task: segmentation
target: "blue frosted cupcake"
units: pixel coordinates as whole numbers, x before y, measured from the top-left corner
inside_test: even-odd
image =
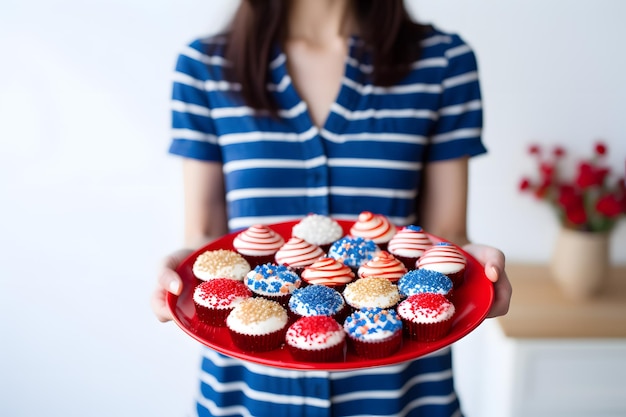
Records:
[[[380,249],[373,240],[360,237],[345,236],[332,244],[327,255],[330,257],[340,261],[352,269],[355,275],[360,266],[373,259],[380,251]]]
[[[418,293],[434,293],[443,295],[447,297],[451,296],[453,288],[453,284],[450,278],[444,274],[436,271],[425,269],[417,269],[408,272],[400,278],[397,284],[401,297],[405,298]]]
[[[288,310],[294,320],[301,317],[324,315],[322,316],[330,316],[342,324],[349,311],[344,299],[340,293],[334,289],[323,285],[310,285],[303,288],[296,289],[292,294],[288,304]]]
[[[374,359],[387,357],[393,354],[401,347],[402,339],[402,321],[394,310],[390,309],[373,308],[357,310],[347,317],[344,323],[344,329],[348,337],[348,346],[357,356],[368,359]]]
[[[271,300],[279,302],[281,305],[286,306],[292,293],[302,284],[299,275],[285,266],[272,263],[267,263],[257,266],[246,275],[245,282],[248,287],[255,295],[264,297]]]

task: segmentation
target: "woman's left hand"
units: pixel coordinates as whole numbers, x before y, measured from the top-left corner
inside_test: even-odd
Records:
[[[508,312],[512,293],[512,287],[505,270],[505,256],[500,250],[486,245],[471,243],[464,246],[463,249],[476,258],[484,267],[487,278],[493,282],[495,295],[493,303],[487,317],[495,317],[504,315]]]

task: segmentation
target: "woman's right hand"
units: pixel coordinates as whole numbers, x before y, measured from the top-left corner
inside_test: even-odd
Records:
[[[165,257],[159,270],[156,285],[151,298],[151,306],[154,313],[158,320],[162,322],[166,322],[172,320],[172,316],[167,306],[166,302],[167,292],[177,295],[181,294],[182,289],[182,281],[180,277],[175,271],[176,267],[189,255],[194,251],[187,249],[181,249]]]

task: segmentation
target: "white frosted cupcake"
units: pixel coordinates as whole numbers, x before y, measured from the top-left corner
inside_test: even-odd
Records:
[[[292,228],[292,236],[297,237],[320,247],[326,252],[332,243],[343,236],[343,230],[337,221],[328,216],[317,214],[309,214]]]
[[[232,250],[220,249],[215,250],[209,250],[202,253],[196,258],[192,267],[192,271],[195,277],[201,281],[206,281],[217,278],[227,278],[242,281],[246,275],[251,269],[250,265],[243,256]]]
[[[371,260],[360,266],[357,272],[359,278],[381,277],[387,279],[392,282],[397,282],[403,275],[407,273],[407,269],[402,262],[386,251],[382,251]]]
[[[397,286],[385,278],[375,277],[363,278],[346,285],[343,294],[346,303],[354,309],[371,308],[381,308],[385,309],[395,307],[400,300],[400,296]]]
[[[285,339],[287,348],[296,360],[310,362],[324,362],[339,361],[343,360],[346,341],[346,335],[342,326],[335,320],[328,316],[307,316],[299,319],[288,328]]]
[[[304,268],[312,264],[325,255],[324,251],[318,246],[298,237],[291,237],[277,252],[275,255],[275,262],[280,265],[283,265],[288,267],[297,273],[300,274]]]
[[[279,348],[283,343],[288,324],[288,318],[286,309],[277,302],[258,297],[259,298],[249,298],[241,302],[231,311],[226,320],[226,324],[229,330],[233,343],[242,350],[258,352],[263,351],[267,351]]]
[[[252,267],[265,263],[273,262],[275,254],[284,243],[284,238],[279,234],[267,226],[259,224],[250,227],[236,235],[232,242],[234,249],[248,261]]]
[[[420,293],[411,296],[401,302],[397,308],[397,312],[403,322],[403,327],[405,336],[412,340],[427,342],[431,342],[440,339],[449,333],[455,313],[455,308],[454,304],[441,294],[427,293]]]
[[[396,227],[389,220],[386,216],[379,214],[375,214],[368,211],[362,211],[357,220],[350,229],[350,235],[371,240],[381,249],[386,250],[388,243],[396,233]]]

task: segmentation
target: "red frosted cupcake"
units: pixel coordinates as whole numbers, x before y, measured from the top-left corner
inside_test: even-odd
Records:
[[[193,300],[199,320],[204,323],[213,326],[223,327],[227,316],[239,303],[248,298],[252,297],[252,293],[242,281],[235,280],[228,278],[216,278],[203,282],[194,289]]]
[[[401,347],[402,339],[402,322],[394,310],[388,309],[373,308],[371,309],[363,309],[356,311],[346,318],[343,326],[348,338],[348,345],[352,352],[361,357],[368,359],[374,359],[387,357],[393,354]]]
[[[357,220],[350,229],[350,235],[356,237],[360,237],[374,241],[379,248],[385,251],[388,243],[395,234],[396,232],[396,227],[389,220],[386,216],[378,214],[374,214],[368,211],[362,211]]]
[[[253,297],[242,301],[231,311],[226,320],[226,324],[234,344],[241,350],[254,352],[269,351],[279,348],[283,344],[288,324],[288,319],[286,309],[277,302],[258,297]]]
[[[441,242],[436,244],[424,252],[415,265],[419,269],[424,269],[433,270],[447,275],[451,280],[455,288],[458,288],[463,282],[467,261],[464,255],[457,247],[450,243],[446,242]]]
[[[280,265],[283,265],[288,267],[300,275],[302,271],[305,267],[309,266],[325,255],[324,251],[318,246],[297,237],[292,237],[275,253],[275,262]]]
[[[441,294],[427,293],[420,293],[411,296],[404,300],[398,305],[397,312],[403,323],[404,335],[411,340],[426,342],[430,342],[438,340],[447,335],[450,331],[455,313],[455,308],[454,304]]]
[[[252,268],[263,263],[274,262],[274,256],[279,249],[285,242],[283,237],[270,228],[264,225],[258,224],[252,226],[236,235],[233,241],[233,248],[249,262]]]
[[[402,261],[408,270],[412,270],[416,268],[416,263],[423,253],[433,245],[433,243],[430,238],[420,226],[411,225],[403,228],[396,232],[388,244],[387,249],[393,256]]]
[[[363,278],[378,277],[385,278],[392,282],[397,282],[407,271],[407,269],[402,262],[386,251],[382,251],[372,259],[359,267],[357,274],[359,278]]]
[[[344,357],[346,342],[346,335],[341,325],[335,320],[328,316],[307,316],[299,319],[288,328],[285,338],[286,345],[295,360],[309,362],[323,362],[342,361]]]
[[[351,268],[340,261],[330,257],[326,257],[320,259],[311,265],[305,268],[301,273],[301,277],[304,282],[309,285],[322,285],[336,289],[338,291],[343,291],[346,284],[354,281],[355,275]]]

